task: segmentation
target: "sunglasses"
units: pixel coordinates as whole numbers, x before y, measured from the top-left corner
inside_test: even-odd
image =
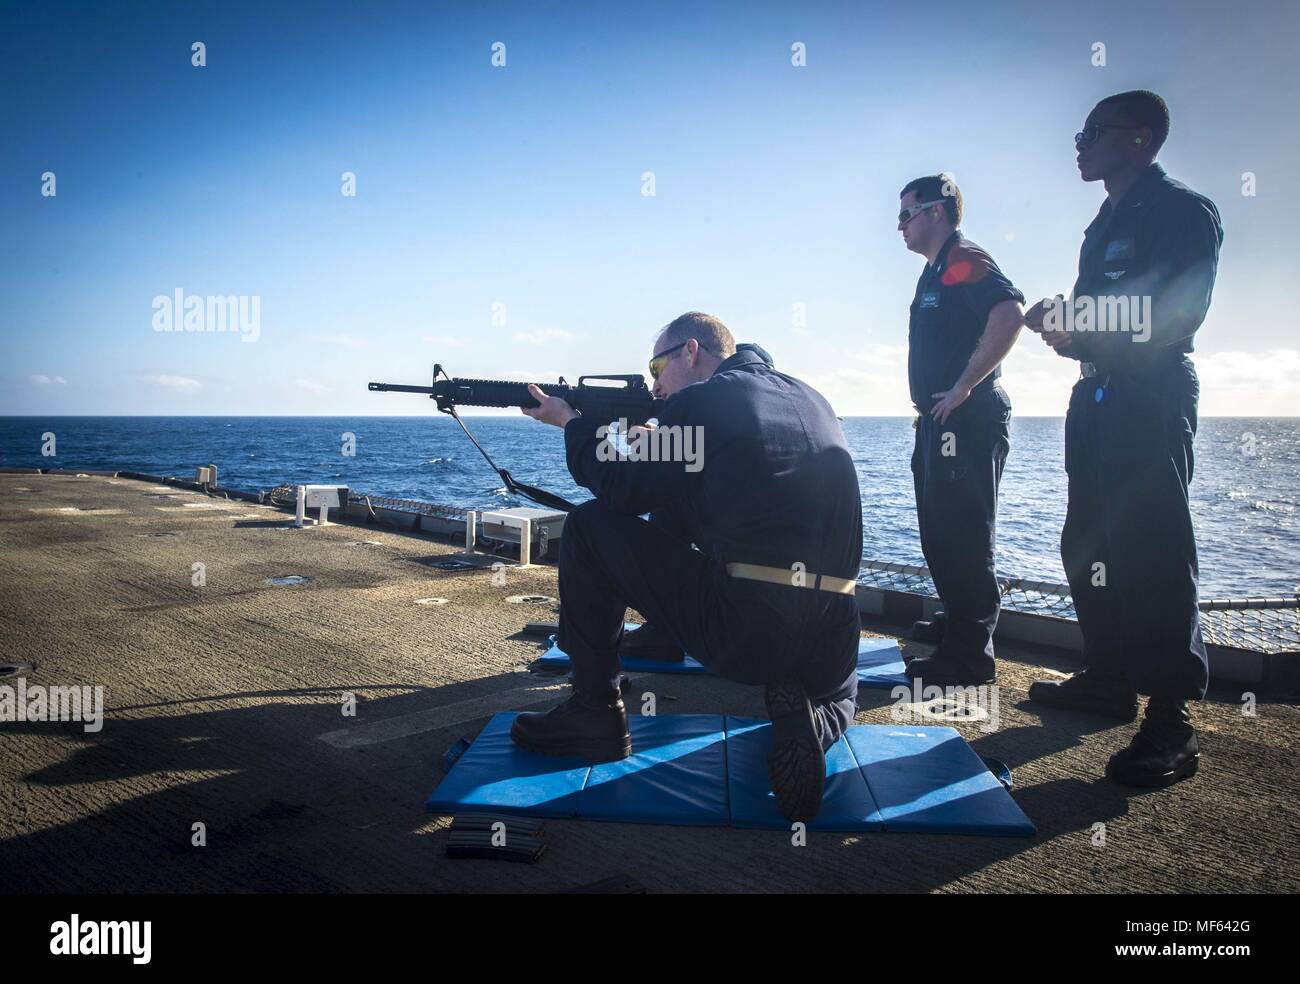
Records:
[[[944,204],[944,199],[921,203],[904,208],[900,212],[898,216],[898,221],[901,226],[906,224],[919,213],[931,207]]]
[[[681,343],[655,355],[651,359],[649,363],[649,370],[652,380],[657,381],[666,365],[672,353],[682,348],[689,343],[689,339]]]
[[[1100,138],[1102,132],[1108,129],[1141,129],[1141,126],[1114,124],[1093,124],[1076,133],[1074,137],[1075,144],[1091,144]]]

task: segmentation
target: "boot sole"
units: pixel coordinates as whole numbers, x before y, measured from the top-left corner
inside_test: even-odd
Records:
[[[1182,780],[1191,778],[1198,771],[1200,754],[1199,752],[1177,768],[1168,772],[1157,775],[1147,774],[1124,774],[1123,768],[1114,768],[1108,763],[1106,771],[1107,778],[1120,785],[1142,788],[1167,788]]]
[[[941,687],[967,687],[991,685],[997,682],[996,672],[987,676],[972,675],[968,676],[953,675],[953,666],[947,664],[931,665],[927,671],[926,667],[916,668],[916,659],[906,662],[905,672],[910,680],[918,681],[924,686],[929,685]],[[928,657],[932,661],[934,657]],[[914,673],[920,674],[914,677]]]
[[[824,793],[826,764],[824,752],[817,734],[816,721],[810,700],[801,686],[791,681],[783,681],[766,686],[765,699],[772,726],[772,745],[768,755],[769,778],[780,812],[789,821],[810,822],[820,810]]]
[[[630,734],[619,741],[576,740],[560,744],[546,745],[534,742],[518,735],[512,725],[511,739],[516,745],[532,753],[550,756],[580,758],[590,764],[596,764],[623,760],[631,756],[632,749]]]

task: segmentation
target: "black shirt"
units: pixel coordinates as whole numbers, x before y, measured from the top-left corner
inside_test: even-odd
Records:
[[[688,538],[718,563],[745,562],[787,568],[798,561],[810,572],[856,579],[862,556],[862,519],[858,477],[840,425],[832,408],[814,388],[771,367],[751,348],[727,358],[707,380],[691,384],[667,399],[659,418],[659,428],[698,426],[702,449],[701,467],[692,472],[680,461],[599,460],[597,431],[602,421],[578,416],[565,426],[566,461],[575,480],[613,510],[634,516],[672,506],[687,527]]]
[[[1202,323],[1210,304],[1223,232],[1219,214],[1213,202],[1169,177],[1159,164],[1152,163],[1113,209],[1108,198],[1086,231],[1079,262],[1079,276],[1073,291],[1075,332],[1064,356],[1094,363],[1099,371],[1152,367],[1193,352],[1193,336]],[[1087,296],[1098,314],[1091,323],[1093,327],[1112,326],[1114,330],[1083,331],[1078,302]],[[1128,330],[1118,330],[1120,321],[1109,304],[1125,298]],[[1143,312],[1149,312],[1145,325],[1139,319]]]
[[[1024,296],[1003,274],[987,252],[955,231],[939,252],[933,265],[927,264],[921,274],[910,310],[908,370],[911,397],[918,412],[926,413],[935,403],[933,394],[946,391],[956,384],[967,365],[984,331],[991,308],[1007,300],[1024,301]],[[999,365],[976,387],[976,391],[991,387],[1000,374]]]

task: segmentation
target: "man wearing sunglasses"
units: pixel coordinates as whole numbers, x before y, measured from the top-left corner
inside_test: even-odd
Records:
[[[572,660],[573,695],[551,712],[519,714],[511,733],[513,741],[535,752],[601,761],[625,758],[632,749],[625,708],[620,698],[618,652],[627,607],[637,609],[675,643],[723,678],[763,687],[773,735],[767,766],[778,806],[789,820],[810,821],[820,809],[825,777],[825,752],[854,720],[859,623],[855,587],[861,560],[862,524],[858,477],[836,414],[823,397],[805,383],[777,371],[753,348],[738,351],[730,332],[718,319],[693,311],[674,320],[657,335],[649,362],[656,395],[666,400],[657,429],[697,428],[700,467],[640,454],[620,459],[600,450],[602,421],[583,418],[562,400],[531,391],[539,406],[524,413],[563,428],[568,466],[576,482],[596,496],[567,515],[559,556],[560,620],[558,642]],[[669,509],[686,527],[680,535],[640,517]]]
[[[1001,362],[1013,346],[1023,323],[1022,293],[1004,276],[991,256],[960,233],[964,199],[951,176],[941,174],[915,179],[902,189],[898,227],[907,248],[927,258],[910,308],[908,372],[911,396],[918,415],[912,465],[922,552],[944,608],[932,621],[914,625],[916,639],[939,643],[933,655],[909,660],[905,669],[910,678],[935,686],[975,686],[996,680],[993,637],[1001,605],[994,560],[997,493],[1009,446],[1010,401],[999,382]]]
[[[1066,421],[1064,458],[1070,489],[1060,548],[1084,640],[1084,670],[1065,681],[1036,681],[1028,692],[1031,700],[1131,721],[1136,717],[1138,693],[1149,695],[1144,721],[1129,747],[1110,757],[1106,772],[1113,781],[1132,786],[1167,786],[1196,772],[1200,756],[1188,702],[1205,696],[1209,666],[1198,617],[1197,556],[1187,491],[1192,477],[1199,385],[1189,354],[1210,303],[1223,231],[1212,201],[1170,178],[1154,160],[1169,132],[1168,107],[1155,93],[1133,90],[1098,102],[1075,138],[1079,174],[1085,182],[1102,181],[1108,197],[1085,232],[1072,299],[1039,302],[1027,313],[1027,322],[1060,355],[1081,362],[1081,378],[1072,391]],[[1120,312],[1120,299],[1129,312],[1146,310],[1148,321],[1138,333],[1110,313],[1086,332],[1061,316],[1064,309]]]

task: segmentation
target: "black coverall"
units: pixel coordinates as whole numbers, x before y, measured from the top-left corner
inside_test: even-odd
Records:
[[[832,743],[853,720],[857,687],[858,611],[854,595],[734,578],[725,572],[727,562],[753,563],[788,570],[801,563],[810,584],[816,574],[856,580],[861,561],[862,523],[858,480],[840,425],[830,405],[811,387],[770,367],[754,351],[741,351],[724,361],[709,379],[688,386],[666,401],[658,428],[699,428],[702,467],[692,471],[681,461],[600,460],[598,429],[603,422],[579,416],[565,426],[566,459],[573,478],[597,497],[568,513],[560,549],[559,586],[561,601],[559,644],[571,658],[575,691],[592,700],[608,700],[618,696],[618,649],[627,607],[635,608],[699,661],[724,678],[754,685],[796,676],[814,700],[824,744]],[[677,523],[649,522],[642,514],[676,516]]]
[[[1082,377],[1072,391],[1066,423],[1065,460],[1070,492],[1060,548],[1085,644],[1084,661],[1090,669],[1126,675],[1138,693],[1180,700],[1203,698],[1208,680],[1208,663],[1198,617],[1197,558],[1187,489],[1192,477],[1199,384],[1189,353],[1210,304],[1223,232],[1216,206],[1152,164],[1114,209],[1108,200],[1086,231],[1074,293],[1075,331],[1064,355],[1082,361]],[[1091,297],[1097,311],[1115,311],[1114,299],[1128,298],[1128,322],[1113,313],[1079,324],[1079,301]],[[1143,305],[1149,304],[1149,320],[1141,324]]]
[[[955,231],[920,277],[909,315],[909,387],[919,415],[912,464],[922,551],[946,613],[945,633],[935,658],[951,660],[982,676],[994,673],[993,635],[1001,605],[994,561],[997,493],[1009,446],[1010,401],[1000,384],[1000,365],[972,390],[969,398],[940,425],[930,414],[937,393],[945,392],[958,382],[983,334],[991,308],[1007,300],[1024,301],[1023,294],[1012,285],[985,251]]]

